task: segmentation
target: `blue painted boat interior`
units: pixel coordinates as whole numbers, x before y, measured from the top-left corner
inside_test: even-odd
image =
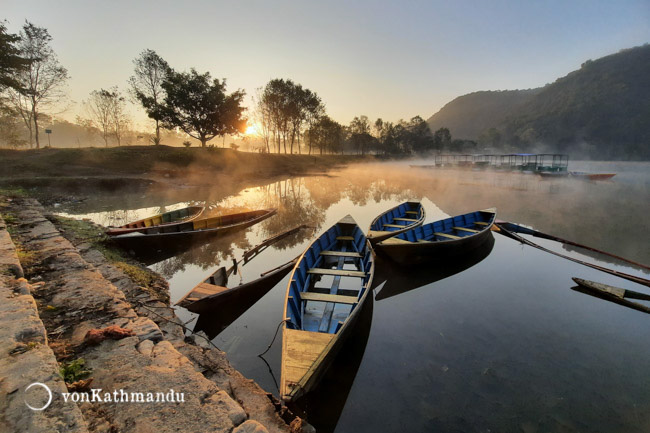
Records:
[[[401,230],[401,228],[395,227],[385,227],[385,224],[398,225],[406,227],[414,223],[415,222],[396,220],[394,218],[403,218],[416,220],[422,218],[422,206],[420,203],[410,202],[405,202],[381,215],[370,227],[370,230],[381,231],[394,231]],[[416,214],[408,214],[407,211],[414,211],[419,212]]]
[[[456,216],[420,226],[395,236],[397,238],[412,242],[416,242],[422,240],[434,242],[439,241],[449,241],[451,238],[438,235],[436,233],[452,235],[456,237],[465,237],[477,234],[471,231],[460,230],[457,228],[464,228],[477,231],[482,231],[488,228],[495,218],[495,214],[489,212],[479,211],[475,211],[467,214]],[[475,224],[478,222],[483,224]]]
[[[330,228],[312,243],[296,266],[290,285],[287,309],[288,328],[335,334],[356,307],[367,288],[367,284],[371,276],[372,255],[363,232],[356,224],[346,224],[339,222]],[[357,303],[352,304],[307,300],[303,300],[300,294],[305,292],[350,296],[357,297]],[[357,277],[309,274],[308,271],[313,268],[361,271],[365,273],[365,277]],[[360,253],[362,257],[325,256],[319,254],[323,251],[350,252]],[[341,236],[351,236],[353,240],[336,239]]]

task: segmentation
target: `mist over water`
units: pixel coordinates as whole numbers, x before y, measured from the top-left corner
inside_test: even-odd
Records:
[[[462,262],[431,265],[422,270],[405,270],[377,261],[386,286],[376,292],[367,327],[357,331],[349,359],[338,366],[349,375],[327,376],[325,390],[304,408],[309,419],[322,431],[348,432],[403,431],[478,432],[497,431],[548,432],[647,432],[650,428],[650,347],[647,343],[648,315],[570,290],[574,276],[648,293],[646,288],[539,251],[496,234],[491,247]],[[104,196],[56,209],[65,215],[88,218],[108,226],[192,204],[206,204],[214,212],[228,212],[248,208],[278,207],[277,215],[245,230],[150,265],[169,280],[173,303],[209,274],[269,236],[303,223],[312,226],[274,245],[242,269],[243,282],[255,279],[259,274],[300,254],[315,236],[349,213],[365,231],[374,216],[408,199],[421,199],[427,213],[427,222],[478,209],[498,207],[497,218],[521,224],[644,263],[650,263],[650,220],[650,163],[570,162],[570,170],[618,173],[611,181],[593,182],[569,178],[547,180],[531,174],[410,168],[410,162],[352,166],[326,175],[280,179],[260,186],[182,188],[149,194]],[[267,348],[281,319],[288,276],[213,338],[237,369],[277,395],[277,389],[267,366],[256,356]],[[648,278],[648,274],[595,253],[588,253],[535,238],[535,242],[554,250],[607,267]],[[281,344],[278,338],[265,357],[278,380]],[[181,320],[190,320],[194,315],[179,308]],[[217,323],[221,319],[217,313],[200,321]]]

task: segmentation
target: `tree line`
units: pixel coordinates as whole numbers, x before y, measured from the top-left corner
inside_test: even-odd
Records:
[[[420,116],[394,123],[378,119],[372,124],[366,116],[357,116],[347,125],[340,124],[327,115],[325,105],[317,93],[289,79],[273,79],[257,91],[249,120],[243,102],[246,93],[240,89],[228,93],[225,79],[213,78],[209,72],[201,73],[192,68],[189,72],[175,70],[153,50],[145,49],[133,62],[133,74],[128,81],[125,94],[116,86],[94,90],[83,102],[85,116],[77,116],[76,123],[88,131],[96,131],[106,147],[113,143],[120,146],[131,129],[131,121],[127,113],[128,99],[139,104],[153,122],[154,130],[150,137],[151,144],[157,145],[163,142],[162,130],[179,131],[199,141],[203,148],[215,137],[243,135],[249,123],[255,124],[262,143],[261,152],[293,153],[356,153],[363,155],[370,153],[387,156],[440,152],[451,147],[452,141],[448,128],[441,128],[434,133]],[[39,121],[53,115],[52,110],[65,101],[68,72],[60,63],[50,44],[53,39],[47,30],[26,21],[18,35],[9,33],[4,22],[0,24],[0,138],[10,147],[28,146],[40,148]],[[20,137],[21,122],[28,137]]]

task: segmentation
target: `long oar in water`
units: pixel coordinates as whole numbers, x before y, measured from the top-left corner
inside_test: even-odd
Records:
[[[239,269],[239,264],[242,262],[246,264],[271,245],[305,228],[309,228],[309,226],[303,224],[278,234],[266,239],[243,254],[243,258],[237,261],[233,258],[233,265],[226,271],[226,275],[229,276],[235,271],[236,273]]]
[[[548,249],[516,234],[510,231],[500,223],[495,223],[492,230],[505,236],[530,246],[549,253],[566,259],[582,265],[587,266],[612,275],[632,281],[645,286],[650,287],[650,280],[614,270],[590,263],[571,257],[562,254]]]
[[[585,249],[614,258],[644,269],[650,270],[650,266],[639,263],[613,254],[591,247],[568,240],[552,235],[541,232],[533,229],[508,222],[498,222],[497,224],[511,232],[516,233],[520,233],[532,235],[541,238],[558,242],[565,244],[574,246]]]

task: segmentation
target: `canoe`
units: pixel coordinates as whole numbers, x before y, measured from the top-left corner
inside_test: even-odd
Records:
[[[591,180],[606,180],[611,178],[615,176],[615,173],[592,173],[572,171],[568,173],[573,177]]]
[[[281,398],[286,402],[292,402],[306,394],[315,387],[352,331],[370,291],[374,272],[374,253],[365,236],[352,217],[348,215],[334,225],[313,242],[300,257],[293,270],[287,289],[284,312],[280,391]]]
[[[422,225],[426,217],[424,209],[420,202],[412,201],[407,201],[386,211],[374,219],[371,223],[366,236],[372,245],[418,226]]]
[[[191,206],[184,208],[175,210],[134,221],[118,227],[108,227],[106,234],[110,236],[114,236],[139,231],[145,228],[164,225],[168,226],[174,224],[191,221],[200,216],[204,210],[204,206]]]
[[[124,247],[134,246],[139,247],[143,245],[155,245],[162,246],[166,243],[181,241],[190,242],[236,231],[256,224],[276,213],[278,209],[264,209],[198,219],[178,224],[153,226],[134,232],[110,237],[111,239]]]
[[[612,286],[605,284],[573,277],[572,279],[579,285],[571,289],[587,294],[633,309],[650,314],[650,307],[636,302],[631,302],[626,298],[637,299],[645,301],[650,301],[650,295]]]
[[[538,171],[535,173],[544,178],[559,178],[566,177],[570,174],[569,173],[565,171],[557,171],[553,172],[549,171]]]
[[[385,240],[375,245],[377,253],[385,256],[402,265],[417,265],[431,260],[435,260],[443,257],[447,258],[468,252],[479,246],[489,238],[491,228],[494,223],[496,215],[496,209],[492,208],[456,216],[420,226]]]
[[[258,279],[233,287],[227,287],[228,283],[228,275],[224,266],[220,268],[196,286],[180,299],[176,304],[183,307],[192,312],[201,314],[218,312],[221,306],[239,297],[262,296],[271,289],[285,277],[293,268],[297,260],[297,258],[261,275]]]

